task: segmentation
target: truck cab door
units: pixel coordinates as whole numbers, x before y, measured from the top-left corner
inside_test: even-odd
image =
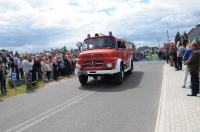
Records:
[[[124,63],[127,63],[129,59],[128,60],[129,56],[128,52],[125,42],[122,43],[123,47],[124,59]]]

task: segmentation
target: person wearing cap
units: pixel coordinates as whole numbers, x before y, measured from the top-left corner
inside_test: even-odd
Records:
[[[190,72],[191,80],[191,84],[192,94],[188,95],[189,96],[197,96],[197,93],[199,93],[199,74],[198,76],[200,61],[200,52],[198,48],[198,45],[196,41],[193,41],[191,45],[192,51],[192,53],[189,58],[185,63],[187,65],[188,65]]]
[[[23,69],[25,74],[25,80],[27,87],[27,91],[32,90],[32,73],[33,67],[32,56],[27,57],[29,58],[25,57],[23,64],[23,68],[25,69]]]

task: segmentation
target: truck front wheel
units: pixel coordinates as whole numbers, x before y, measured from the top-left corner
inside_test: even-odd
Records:
[[[116,84],[121,84],[123,80],[124,76],[124,69],[122,65],[120,68],[120,72],[114,75],[114,79]]]
[[[83,85],[87,84],[88,78],[88,76],[86,75],[80,75],[79,78],[79,82]]]
[[[131,69],[128,71],[126,72],[129,74],[131,74],[133,69],[133,61],[131,59]]]

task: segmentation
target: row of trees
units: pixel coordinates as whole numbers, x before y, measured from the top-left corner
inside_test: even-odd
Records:
[[[175,37],[175,44],[177,45],[178,42],[185,47],[186,47],[187,43],[189,42],[189,38],[187,33],[185,32],[181,35],[178,31]]]
[[[65,46],[64,46],[60,48],[55,48],[54,50],[52,47],[50,51],[47,51],[43,50],[44,53],[52,51],[50,52],[58,52],[56,53],[60,52],[58,53],[64,53],[69,52],[76,51],[78,50],[73,48],[69,49]]]

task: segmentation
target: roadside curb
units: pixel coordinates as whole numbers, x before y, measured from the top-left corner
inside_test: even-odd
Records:
[[[165,87],[166,81],[165,82],[166,78],[166,72],[165,67],[167,66],[166,63],[163,67],[163,76],[162,80],[161,93],[159,103],[158,111],[156,123],[155,130],[155,132],[160,132],[160,128],[161,129],[160,127],[161,117],[162,104],[163,96],[163,92],[166,86]]]

